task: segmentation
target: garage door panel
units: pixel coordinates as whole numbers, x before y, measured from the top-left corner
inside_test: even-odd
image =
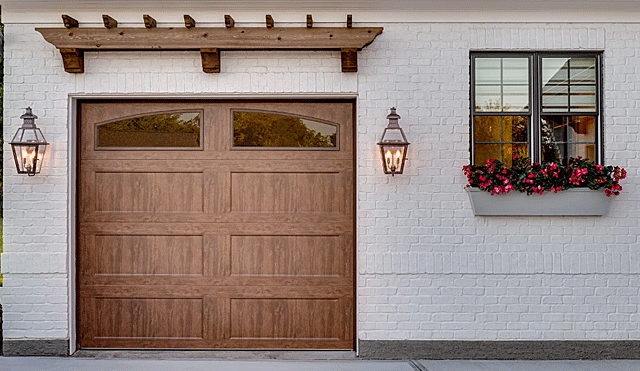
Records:
[[[314,276],[335,277],[344,276],[341,263],[344,259],[340,236],[336,235],[330,236],[231,236],[231,275],[236,276]]]
[[[235,213],[320,213],[340,213],[342,208],[342,189],[339,183],[339,173],[269,173],[265,172],[257,173],[237,173],[231,173],[231,211]]]
[[[146,296],[141,298],[96,298],[94,310],[95,314],[96,328],[95,338],[144,339],[168,339],[172,338],[181,339],[203,339],[203,300],[198,298],[150,298]]]
[[[95,259],[94,266],[96,275],[116,276],[121,275],[133,275],[137,276],[146,275],[181,276],[190,275],[203,276],[204,248],[203,236],[157,235],[95,235]]]
[[[204,212],[203,199],[204,187],[202,173],[176,173],[172,172],[138,173],[131,172],[109,173],[95,173],[96,212],[147,212],[151,213],[162,212]]]
[[[276,298],[232,298],[231,303],[231,311],[234,315],[231,321],[231,339],[263,339],[338,340],[344,335],[340,332],[343,315],[340,310],[340,300],[336,298],[332,299],[318,299],[312,300],[308,299]]]

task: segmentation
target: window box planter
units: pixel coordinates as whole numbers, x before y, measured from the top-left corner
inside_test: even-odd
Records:
[[[586,188],[575,188],[561,191],[557,193],[546,192],[541,195],[535,194],[528,196],[524,193],[515,191],[505,194],[492,195],[488,192],[475,188],[465,188],[469,196],[474,214],[478,216],[604,216],[608,211],[612,197],[606,197],[604,190],[593,190]]]

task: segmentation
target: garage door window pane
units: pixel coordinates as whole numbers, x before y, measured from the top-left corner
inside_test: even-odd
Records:
[[[233,115],[233,147],[269,147],[292,148],[337,148],[337,126],[304,118],[264,112],[236,111]]]
[[[167,148],[200,147],[201,124],[201,114],[197,112],[182,112],[180,113],[170,113],[131,118],[114,122],[98,125],[97,130],[97,148]]]

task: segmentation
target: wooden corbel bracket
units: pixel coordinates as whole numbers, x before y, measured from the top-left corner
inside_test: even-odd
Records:
[[[161,50],[174,51],[192,50],[201,52],[204,73],[216,73],[220,71],[220,51],[237,50],[341,50],[342,72],[357,72],[357,52],[371,43],[383,32],[383,27],[328,27],[324,28],[312,27],[276,27],[268,28],[260,27],[176,28],[153,28],[35,28],[43,35],[44,39],[58,48],[62,54],[65,71],[71,73],[84,73],[83,52],[88,51],[157,51]]]

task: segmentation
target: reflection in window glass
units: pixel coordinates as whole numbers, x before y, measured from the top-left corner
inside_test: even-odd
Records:
[[[478,112],[525,112],[529,110],[529,58],[475,58],[475,110]]]
[[[542,58],[542,108],[544,112],[594,112],[596,109],[596,58]]]
[[[115,122],[99,125],[97,129],[97,148],[122,147],[162,147],[166,148],[179,147],[200,147],[200,126],[201,118],[199,113],[194,112],[186,113],[171,113],[132,118]]]
[[[556,161],[566,164],[570,158],[580,157],[591,160],[595,160],[595,116],[541,116],[541,135],[543,150],[543,162]]]
[[[244,112],[234,111],[233,116],[233,143],[234,147],[274,147],[297,148],[301,147],[308,148],[337,148],[337,125],[332,125],[307,119],[284,115],[260,112]]]
[[[474,138],[475,158],[474,163],[478,165],[485,163],[489,159],[498,159],[508,165],[506,166],[511,166],[513,156],[528,157],[528,146],[527,142],[529,121],[527,116],[474,116]]]

